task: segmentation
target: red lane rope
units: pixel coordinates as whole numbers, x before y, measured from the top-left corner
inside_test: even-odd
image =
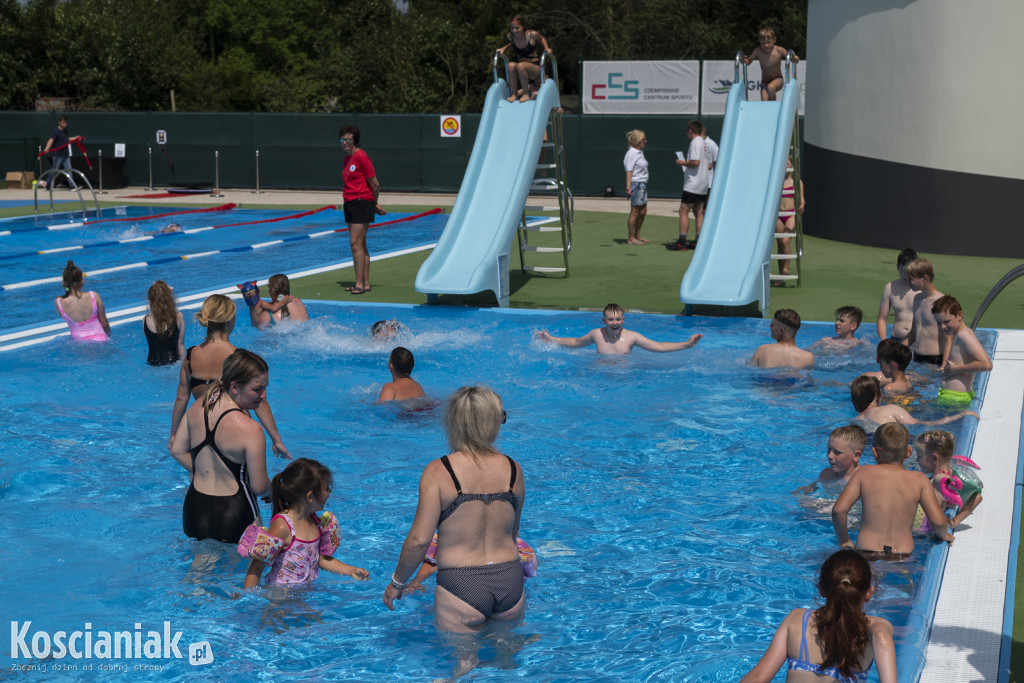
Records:
[[[233,203],[230,203],[216,207],[188,210],[170,212],[156,215],[137,217],[107,218],[86,221],[86,225],[91,225],[102,222],[137,221],[149,220],[177,215],[198,213],[226,211],[237,208],[237,204]]]
[[[327,210],[338,208],[334,205],[328,205],[317,209],[291,215],[273,218],[250,221],[215,226],[216,228],[231,227],[276,222],[309,216]]]
[[[89,159],[83,142],[81,138],[77,138],[79,139],[73,140],[82,153],[90,169],[92,169],[92,165]],[[46,154],[49,154],[60,150],[70,146],[71,141],[63,145],[40,152],[36,158],[40,158]]]

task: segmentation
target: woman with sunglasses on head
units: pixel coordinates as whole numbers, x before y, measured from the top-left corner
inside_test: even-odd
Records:
[[[524,615],[524,574],[516,543],[525,495],[524,478],[520,466],[493,446],[505,417],[500,397],[489,389],[480,386],[459,388],[449,399],[443,420],[451,453],[428,464],[420,478],[418,507],[399,559],[383,598],[385,605],[392,610],[423,558],[437,530],[437,587],[435,591],[435,624],[439,630],[464,633],[478,632],[489,626],[514,625]],[[458,658],[461,664],[472,666],[473,653]]]
[[[356,281],[353,286],[345,289],[354,295],[360,295],[371,291],[369,276],[370,259],[366,242],[366,234],[369,224],[374,222],[375,215],[383,215],[387,213],[377,204],[380,188],[374,168],[367,154],[359,147],[360,139],[359,129],[351,124],[341,128],[339,135],[340,142],[346,155],[343,161],[343,192],[345,220],[348,227]]]

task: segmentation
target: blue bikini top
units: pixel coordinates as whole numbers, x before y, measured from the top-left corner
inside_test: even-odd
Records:
[[[788,670],[805,671],[811,672],[819,675],[828,676],[842,683],[865,683],[868,679],[868,671],[856,672],[850,677],[843,676],[836,666],[825,667],[809,662],[809,651],[807,643],[807,632],[809,620],[812,610],[807,609],[804,613],[802,620],[802,631],[799,658],[787,658]]]

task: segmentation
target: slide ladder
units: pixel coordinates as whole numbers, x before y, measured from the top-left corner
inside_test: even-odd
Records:
[[[83,172],[73,168],[70,172],[55,168],[40,174],[39,180],[33,187],[34,210],[37,214],[39,210],[38,192],[41,185],[49,191],[49,209],[53,212],[53,195],[54,185],[58,177],[65,178],[70,188],[73,184],[82,208],[83,213],[87,210],[85,199],[82,194],[82,186],[87,187],[87,191],[92,193],[92,198],[98,215],[100,209],[96,192]],[[73,176],[78,178],[77,182],[73,181]]]
[[[719,157],[700,239],[680,287],[680,299],[684,304],[684,312],[691,313],[694,305],[725,306],[744,306],[757,301],[762,312],[768,308],[772,243],[775,239],[781,193],[792,142],[800,96],[799,83],[791,74],[790,60],[787,55],[784,86],[780,93],[780,101],[746,102],[746,73],[740,78],[741,52],[736,59],[736,76],[728,96]],[[796,234],[785,233],[787,237],[796,239]]]
[[[528,224],[526,211],[532,208],[527,206],[524,210],[518,231],[521,272],[562,273],[565,278],[569,276],[569,254],[572,242],[571,230],[573,222],[573,197],[567,185],[565,172],[564,141],[560,109],[553,109],[550,114],[545,141],[542,145],[545,157],[542,162],[537,164],[537,170],[546,173],[553,170],[553,177],[546,175],[534,178],[531,184],[531,192],[553,193],[558,202],[559,222],[557,226],[545,224],[539,225]],[[526,265],[526,252],[539,253],[561,253],[563,266]],[[561,239],[558,246],[544,245],[543,238],[537,239],[535,244],[530,244],[530,233],[537,235],[548,233],[558,233]],[[547,163],[546,153],[549,149],[553,152],[554,157],[552,163]]]
[[[791,157],[793,161],[793,171],[794,209],[790,211],[779,211],[778,217],[783,221],[790,216],[794,216],[794,233],[775,233],[776,245],[780,239],[790,239],[791,248],[789,255],[779,252],[772,254],[771,259],[775,261],[792,260],[792,265],[789,276],[776,273],[770,273],[770,281],[795,281],[799,288],[802,284],[801,270],[803,249],[803,226],[802,219],[803,215],[798,209],[802,199],[801,180],[802,176],[801,167],[799,123],[795,118],[791,146]],[[793,76],[796,77],[796,67],[793,63]]]
[[[546,78],[544,67],[549,64],[557,77],[554,61],[549,52],[541,56],[541,82],[535,100],[508,103],[508,65],[505,61],[506,80],[498,79],[497,60],[505,56],[499,53],[493,60],[494,82],[488,90],[476,138],[455,204],[437,245],[420,268],[415,279],[415,291],[428,294],[428,301],[436,301],[439,294],[468,295],[486,291],[494,292],[500,306],[507,307],[509,298],[509,254],[519,226],[535,174],[545,132],[552,111],[561,108],[556,78]]]

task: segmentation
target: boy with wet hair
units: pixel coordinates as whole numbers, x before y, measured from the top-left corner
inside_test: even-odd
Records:
[[[693,348],[704,335],[695,333],[686,342],[655,342],[634,331],[628,330],[622,327],[624,320],[624,311],[618,304],[610,303],[604,308],[602,317],[605,327],[593,329],[581,338],[553,337],[545,330],[537,331],[537,337],[544,341],[567,347],[578,348],[596,344],[598,354],[630,354],[634,346],[654,352],[671,352]]]
[[[859,461],[867,442],[867,437],[863,428],[857,425],[850,424],[834,429],[829,436],[827,448],[827,458],[830,464],[820,472],[817,480],[813,483],[799,488],[796,492],[801,493],[811,493],[816,490],[819,482],[827,483],[841,481],[845,484],[860,467]]]
[[[854,422],[870,426],[892,422],[908,425],[918,424],[927,425],[943,425],[969,415],[980,419],[978,414],[972,410],[964,411],[932,421],[917,420],[901,406],[892,404],[888,405],[881,405],[882,391],[878,380],[874,377],[861,375],[850,384],[851,400],[855,409],[859,412]]]
[[[788,49],[775,45],[776,37],[772,28],[764,27],[759,32],[759,44],[745,60],[747,65],[751,64],[755,59],[760,63],[762,77],[761,96],[761,101],[775,101],[777,92],[783,88],[784,82],[782,71],[782,65],[788,53]],[[793,61],[798,62],[799,58],[794,54]]]
[[[794,309],[779,309],[774,315],[770,327],[770,334],[775,343],[762,345],[756,350],[752,360],[753,366],[765,368],[787,367],[798,369],[809,367],[814,364],[814,355],[809,351],[796,347],[795,336],[801,325],[800,315]]]
[[[840,352],[849,350],[867,342],[856,337],[855,333],[862,321],[863,315],[861,309],[855,306],[845,306],[835,309],[835,337],[820,339],[809,347],[809,351],[827,350]]]
[[[889,421],[875,430],[872,449],[877,465],[863,465],[853,474],[832,509],[833,526],[840,547],[856,549],[869,558],[901,561],[907,559],[914,548],[912,529],[918,506],[924,510],[936,538],[951,543],[955,539],[948,529],[948,521],[933,492],[931,482],[922,472],[904,469],[903,462],[913,451],[906,426]],[[851,542],[848,527],[848,513],[858,499],[863,501],[862,520],[856,543]]]
[[[973,388],[974,377],[977,372],[986,372],[992,370],[992,361],[978,340],[973,330],[963,322],[962,307],[956,298],[947,295],[939,298],[932,305],[932,313],[943,334],[951,340],[948,357],[942,366],[943,375],[941,380],[937,403],[944,406],[959,408],[968,406],[974,397]]]
[[[911,328],[906,338],[906,342],[913,352],[913,360],[937,366],[942,364],[946,341],[945,335],[941,333],[931,309],[933,304],[943,295],[934,285],[934,272],[932,264],[926,259],[919,258],[908,263],[904,270],[910,287],[914,290],[913,307],[913,320]]]
[[[877,346],[877,356],[881,374],[884,380],[880,380],[883,387],[883,393],[903,393],[913,389],[913,385],[905,372],[912,358],[912,353],[908,347],[893,339],[884,339]]]
[[[915,294],[906,278],[904,270],[905,266],[918,258],[915,250],[908,248],[900,252],[897,259],[897,267],[900,277],[887,283],[883,290],[876,325],[876,329],[879,339],[885,339],[890,336],[886,333],[888,314],[892,311],[894,318],[891,337],[903,342],[909,333],[913,320],[913,299]]]
[[[405,400],[424,397],[425,393],[420,384],[411,378],[411,373],[414,367],[414,357],[411,351],[399,346],[392,350],[388,363],[388,369],[392,376],[392,381],[382,387],[378,400],[380,402],[399,400]]]

